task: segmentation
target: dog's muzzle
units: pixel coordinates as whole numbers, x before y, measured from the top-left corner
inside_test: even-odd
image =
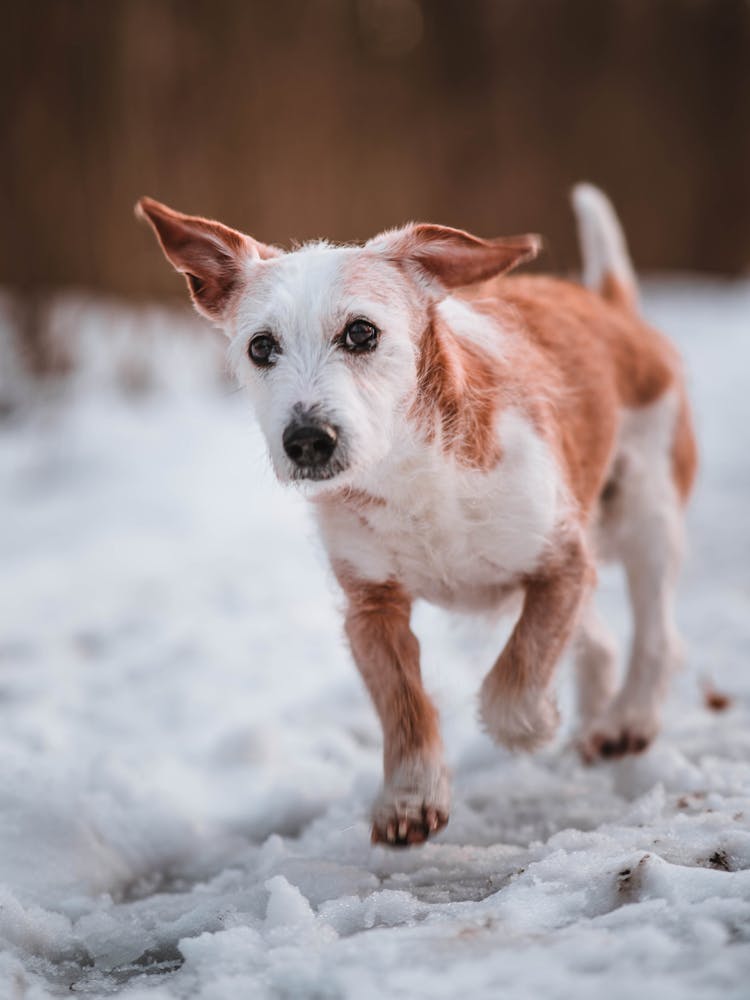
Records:
[[[282,441],[285,452],[289,458],[306,478],[324,478],[326,468],[330,468],[331,461],[336,450],[339,436],[337,430],[330,424],[318,418],[309,411],[302,411],[288,424],[283,433]]]

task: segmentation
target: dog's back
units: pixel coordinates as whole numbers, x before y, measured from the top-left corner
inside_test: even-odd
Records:
[[[696,474],[697,452],[679,355],[669,340],[645,322],[639,313],[637,287],[618,222],[603,194],[583,184],[573,194],[579,220],[585,276],[594,284],[592,288],[544,275],[501,276],[480,286],[461,290],[460,296],[481,312],[492,315],[527,341],[531,352],[518,351],[513,372],[502,372],[502,377],[532,388],[525,405],[534,408],[534,396],[554,410],[545,432],[557,440],[575,499],[587,511],[608,485],[617,457],[618,437],[626,417],[668,396],[674,411],[673,431],[668,445],[673,479],[682,502],[687,499]]]

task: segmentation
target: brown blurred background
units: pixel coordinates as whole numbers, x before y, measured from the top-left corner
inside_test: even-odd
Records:
[[[549,238],[545,266],[561,271],[578,265],[566,190],[578,179],[591,179],[611,193],[624,219],[639,268],[742,273],[750,266],[750,0],[246,0],[31,0],[4,5],[0,55],[1,198],[0,285],[29,297],[72,286],[134,297],[183,294],[180,282],[162,262],[151,235],[132,218],[135,197],[148,193],[181,209],[218,218],[279,244],[323,235],[340,241],[359,240],[408,218],[442,221],[488,236],[533,229]]]

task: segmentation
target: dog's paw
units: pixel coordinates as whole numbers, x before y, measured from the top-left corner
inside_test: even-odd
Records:
[[[399,767],[390,781],[386,782],[373,807],[371,842],[396,847],[403,847],[422,843],[445,826],[448,822],[450,809],[450,784],[447,769],[441,764],[436,765],[419,761]]]
[[[614,759],[630,754],[639,754],[645,752],[658,734],[660,727],[660,720],[653,708],[616,701],[602,717],[589,723],[577,738],[578,751],[585,763],[592,763],[600,759]]]
[[[482,685],[479,710],[481,724],[488,734],[497,742],[512,750],[533,751],[548,743],[555,735],[559,722],[559,714],[556,704],[548,692],[539,689],[527,690],[519,694],[509,694],[492,682],[495,678],[488,677]]]

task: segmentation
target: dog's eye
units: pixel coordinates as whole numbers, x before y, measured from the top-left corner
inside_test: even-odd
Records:
[[[347,325],[340,339],[341,346],[352,353],[360,353],[373,351],[377,347],[378,335],[378,330],[372,323],[363,319],[356,319]]]
[[[253,363],[261,367],[266,367],[274,364],[281,351],[278,341],[269,333],[260,333],[253,337],[248,346],[248,354]]]

